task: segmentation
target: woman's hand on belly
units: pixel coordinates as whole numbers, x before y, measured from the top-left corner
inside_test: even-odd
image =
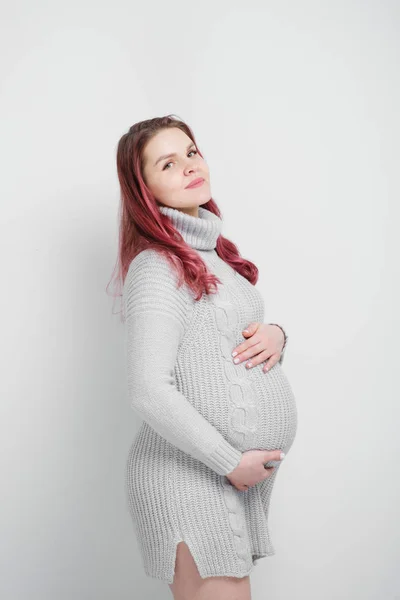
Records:
[[[251,322],[247,328],[242,333],[247,339],[243,342],[233,349],[232,355],[235,365],[252,358],[246,365],[247,369],[258,365],[263,362],[267,361],[263,368],[264,372],[267,371],[279,361],[284,343],[284,336],[283,332],[278,326],[256,322]]]
[[[226,476],[235,487],[241,491],[246,491],[250,487],[269,477],[273,472],[275,467],[264,467],[265,463],[272,461],[279,461],[283,459],[285,454],[280,450],[250,450],[243,453],[240,461],[236,468]]]

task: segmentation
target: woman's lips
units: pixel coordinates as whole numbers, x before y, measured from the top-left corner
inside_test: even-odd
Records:
[[[190,184],[185,187],[188,188],[198,187],[203,184],[204,180],[203,178],[198,178],[194,180],[190,183]]]

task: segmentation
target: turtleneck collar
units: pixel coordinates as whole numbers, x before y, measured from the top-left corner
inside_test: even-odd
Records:
[[[175,208],[162,205],[159,205],[159,211],[170,218],[174,226],[179,232],[187,244],[193,248],[199,250],[212,250],[216,248],[216,243],[222,228],[222,221],[220,217],[200,206],[198,208],[199,217],[194,217]]]

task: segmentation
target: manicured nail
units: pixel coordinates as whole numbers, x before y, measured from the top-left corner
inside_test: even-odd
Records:
[[[236,356],[237,355],[237,351],[233,351],[235,352],[232,352],[232,357]]]
[[[280,456],[280,460],[283,460],[285,457],[285,453],[281,452]]]
[[[236,364],[239,362],[239,358],[235,358],[233,362]]]
[[[246,364],[247,368],[251,368],[252,367],[252,363],[250,362],[249,362]]]

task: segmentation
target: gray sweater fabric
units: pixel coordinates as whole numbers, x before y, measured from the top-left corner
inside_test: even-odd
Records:
[[[282,367],[282,360],[264,374],[261,364],[247,370],[244,362],[235,365],[230,352],[245,339],[241,332],[251,321],[264,322],[264,301],[258,289],[221,259],[216,252],[216,242],[222,230],[222,219],[200,206],[198,218],[171,207],[160,206],[159,210],[169,217],[188,245],[195,249],[208,267],[222,282],[216,294],[204,295],[197,301],[185,282],[179,288],[177,275],[166,258],[154,249],[145,249],[132,260],[124,283],[123,294],[126,340],[126,362],[129,400],[132,408],[143,420],[129,450],[125,473],[125,490],[146,576],[173,583],[177,542],[184,541],[188,545],[201,577],[220,576],[243,577],[249,574],[259,559],[275,554],[268,527],[270,499],[277,473],[284,463],[278,463],[273,475],[245,491],[238,491],[226,477],[239,463],[243,452],[250,449],[281,450],[287,454],[295,438],[297,427],[297,412],[294,394]]]

